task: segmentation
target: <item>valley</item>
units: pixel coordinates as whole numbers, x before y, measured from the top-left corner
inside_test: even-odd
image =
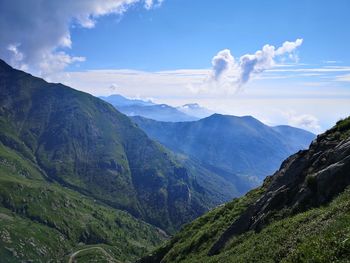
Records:
[[[59,84],[50,83],[12,68],[1,60],[0,66],[1,92],[0,127],[1,189],[0,193],[1,209],[1,243],[0,256],[6,260],[25,259],[41,262],[50,259],[66,258],[71,261],[87,257],[126,262],[135,260],[163,243],[186,224],[215,207],[244,194],[258,184],[251,175],[227,168],[225,164],[213,165],[219,159],[211,159],[190,151],[183,151],[171,145],[181,145],[175,135],[187,138],[179,130],[189,130],[182,125],[201,125],[203,136],[191,135],[198,137],[223,137],[219,134],[209,134],[220,130],[206,131],[205,126],[236,130],[240,127],[247,127],[246,118],[215,115],[199,121],[164,123],[135,117],[131,120],[100,99]],[[288,127],[294,141],[301,141],[291,151],[304,147],[313,134]],[[142,121],[156,129],[162,128],[175,133],[169,136],[177,140],[173,142],[154,135]],[[278,137],[279,133],[249,117],[248,123],[252,122],[268,132],[264,135],[276,138],[282,146],[286,138]],[[225,128],[225,119],[237,121],[234,126]],[[213,125],[217,118],[223,119],[224,123]],[[139,127],[143,128],[156,142],[149,138]],[[198,142],[191,147],[195,150],[202,142]],[[231,145],[237,152],[246,153]],[[202,148],[201,153],[211,154]],[[185,139],[184,144],[191,145]],[[233,154],[224,153],[227,157]],[[30,231],[23,230],[29,227]]]

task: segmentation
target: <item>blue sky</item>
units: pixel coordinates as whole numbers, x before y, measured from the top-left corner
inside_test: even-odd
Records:
[[[348,27],[350,23],[350,1],[318,1],[302,0],[290,1],[282,0],[259,1],[205,0],[207,1],[169,0],[163,2],[161,7],[150,10],[146,10],[139,5],[132,7],[120,18],[114,15],[99,18],[97,25],[92,29],[83,29],[79,26],[72,30],[73,49],[69,52],[75,55],[83,55],[87,57],[87,61],[80,66],[84,69],[109,68],[125,68],[151,71],[156,70],[192,68],[209,68],[212,56],[224,48],[229,48],[233,54],[240,55],[256,51],[266,44],[279,45],[285,41],[303,37],[304,42],[300,52],[301,63],[319,64],[325,61],[340,61],[344,63],[349,62],[350,55],[348,51],[350,40],[350,31]]]
[[[287,124],[307,129],[317,133],[329,128],[339,119],[350,115],[350,29],[350,1],[342,0],[253,0],[110,0],[106,1],[94,0],[57,1],[51,0],[0,0],[0,57],[15,67],[55,82],[61,82],[72,87],[98,96],[118,93],[130,97],[144,98],[176,106],[196,102],[216,112],[237,115],[252,115],[270,125]]]

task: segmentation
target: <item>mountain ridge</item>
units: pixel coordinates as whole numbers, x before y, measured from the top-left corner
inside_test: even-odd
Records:
[[[96,199],[116,208],[125,210],[137,217],[171,232],[185,222],[187,222],[221,201],[211,200],[204,185],[199,185],[196,181],[196,176],[192,174],[176,160],[173,155],[157,143],[148,138],[146,134],[130,121],[128,117],[120,113],[109,104],[88,94],[74,90],[61,84],[48,83],[41,79],[11,68],[3,61],[0,65],[1,106],[0,113],[1,142],[6,146],[15,149],[46,173],[50,179]]]
[[[132,118],[150,137],[160,142],[173,151],[190,156],[199,160],[205,165],[219,168],[235,175],[240,175],[250,177],[256,176],[259,181],[276,170],[282,160],[291,154],[299,150],[307,147],[315,137],[315,135],[304,130],[288,126],[282,126],[272,127],[268,126],[251,116],[244,116],[240,117],[236,116],[218,114],[214,114],[210,116],[197,121],[185,122],[161,122],[152,120],[137,116]]]
[[[109,96],[104,96],[98,97],[101,99],[113,105],[116,109],[125,114],[129,116],[141,116],[156,120],[163,121],[170,121],[174,122],[179,121],[189,121],[198,120],[199,118],[188,114],[182,111],[177,108],[170,106],[166,104],[158,104],[151,102],[138,99],[129,99],[120,95],[111,95]]]

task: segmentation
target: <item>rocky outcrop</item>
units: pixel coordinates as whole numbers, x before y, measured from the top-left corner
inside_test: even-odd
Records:
[[[273,215],[286,216],[307,210],[307,209],[325,204],[338,194],[342,192],[350,183],[350,147],[349,126],[346,132],[338,127],[344,127],[344,123],[340,122],[336,127],[319,136],[313,141],[308,150],[301,151],[290,157],[283,162],[280,168],[274,175],[267,178],[264,183],[268,187],[262,197],[252,205],[236,220],[232,224],[220,237],[214,244],[209,251],[209,255],[217,254],[224,247],[228,240],[235,236],[250,230],[259,231],[268,224]],[[347,126],[350,123],[349,118],[345,121]]]

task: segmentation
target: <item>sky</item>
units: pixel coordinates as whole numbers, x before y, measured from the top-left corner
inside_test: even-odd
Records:
[[[330,127],[339,119],[350,115],[350,15],[350,1],[346,0],[201,0],[63,0],[59,1],[47,0],[0,0],[0,57],[13,66],[54,82],[60,82],[96,96],[118,94],[133,98],[151,99],[156,102],[177,106],[187,103],[197,103],[219,113],[237,115],[251,115],[270,125],[288,124],[318,133]]]

